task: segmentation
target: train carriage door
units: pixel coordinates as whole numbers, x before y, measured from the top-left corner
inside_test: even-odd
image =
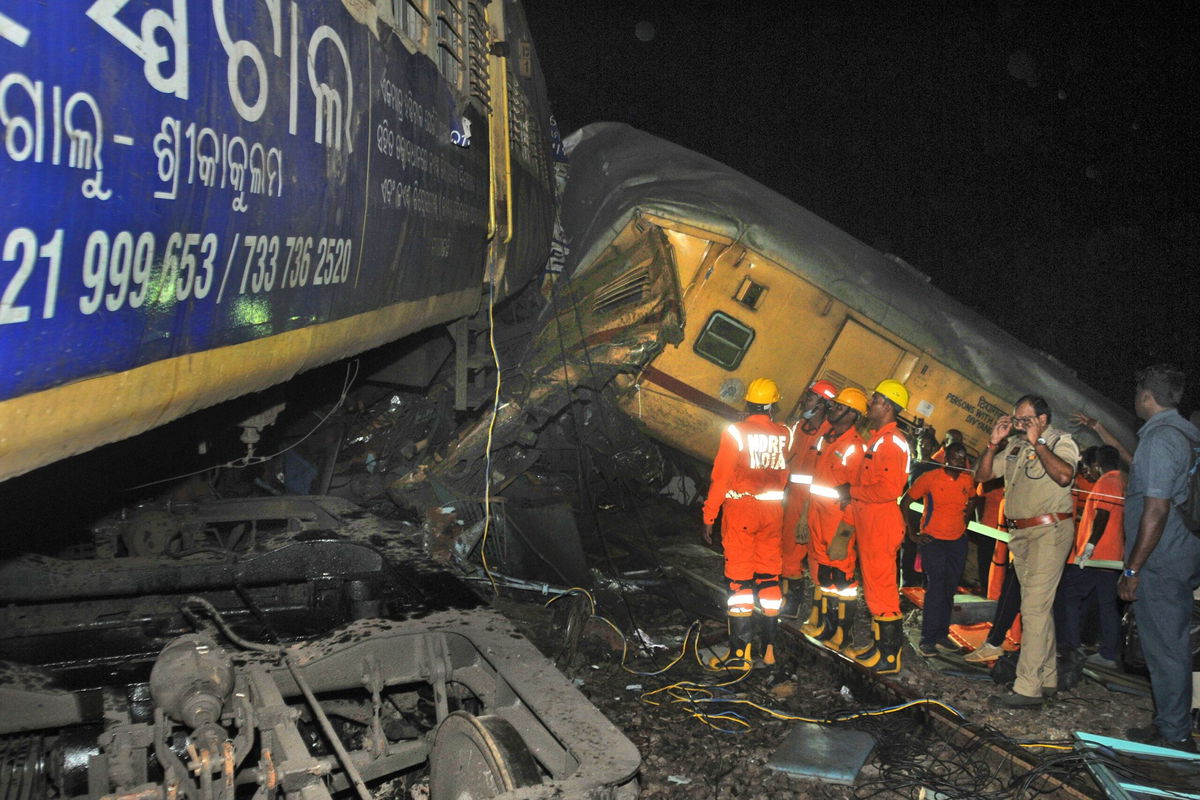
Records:
[[[917,362],[918,357],[853,319],[848,317],[826,354],[818,369],[815,377],[829,380],[839,387],[856,386],[869,393],[878,382],[886,378],[894,378],[901,381],[906,380]],[[793,409],[791,416],[795,415],[797,409]]]

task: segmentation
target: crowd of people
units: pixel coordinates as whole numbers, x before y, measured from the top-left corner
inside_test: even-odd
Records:
[[[1069,419],[1076,429],[1091,430],[1103,444],[1081,450],[1075,436],[1053,424],[1053,411],[1042,396],[1024,395],[996,422],[974,464],[961,432],[951,429],[940,442],[931,428],[900,427],[910,396],[902,382],[883,379],[871,393],[818,380],[807,389],[790,426],[775,419],[780,390],[770,378],[755,379],[745,393],[748,416],[723,431],[703,512],[704,540],[709,543],[719,514],[728,588],[729,646],[710,661],[718,669],[750,669],[756,661],[773,664],[778,617],[803,607],[806,574],[813,597],[800,631],[875,673],[888,674],[902,670],[901,576],[923,575],[923,608],[918,650],[925,657],[955,651],[971,662],[991,663],[1020,641],[1012,690],[988,698],[992,707],[1036,710],[1059,689],[1059,659],[1081,660],[1087,619],[1096,619],[1096,650],[1086,661],[1097,668],[1118,669],[1122,606],[1132,606],[1156,706],[1152,724],[1127,731],[1137,741],[1192,751],[1192,653],[1189,639],[1193,593],[1200,585],[1200,536],[1187,529],[1177,507],[1187,497],[1187,476],[1200,442],[1200,430],[1178,413],[1185,377],[1174,365],[1155,365],[1137,373],[1134,410],[1144,422],[1132,453],[1096,419],[1077,411]],[[967,563],[974,538],[980,590],[997,601],[988,639],[968,654],[950,634],[953,603]],[[871,636],[856,642],[854,624],[860,593],[871,618]]]

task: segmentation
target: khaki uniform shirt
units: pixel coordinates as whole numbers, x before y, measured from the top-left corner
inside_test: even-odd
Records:
[[[1022,519],[1049,514],[1071,512],[1074,506],[1071,484],[1059,486],[1047,473],[1033,446],[1021,435],[1018,439],[1010,441],[994,458],[1003,458],[1003,472],[1005,479],[1005,516],[1010,519]],[[1050,450],[1074,469],[1079,459],[1079,448],[1069,435],[1049,425],[1042,434]]]

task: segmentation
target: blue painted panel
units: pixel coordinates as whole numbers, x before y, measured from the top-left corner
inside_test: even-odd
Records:
[[[487,125],[473,110],[462,111],[428,58],[410,53],[390,29],[380,24],[378,37],[351,17],[339,2],[272,0],[101,0],[89,3],[41,0],[0,4],[0,399],[206,349],[256,339],[386,306],[478,285],[482,278],[487,220]]]

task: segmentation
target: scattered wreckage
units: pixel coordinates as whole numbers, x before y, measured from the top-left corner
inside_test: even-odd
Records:
[[[135,512],[96,529],[97,558],[68,560],[29,555],[0,565],[3,679],[0,685],[0,773],[6,798],[88,798],[92,800],[207,800],[403,796],[428,774],[430,797],[635,797],[638,752],[538,651],[446,568],[429,560],[409,526],[381,520],[336,497],[281,497],[211,502]]]

